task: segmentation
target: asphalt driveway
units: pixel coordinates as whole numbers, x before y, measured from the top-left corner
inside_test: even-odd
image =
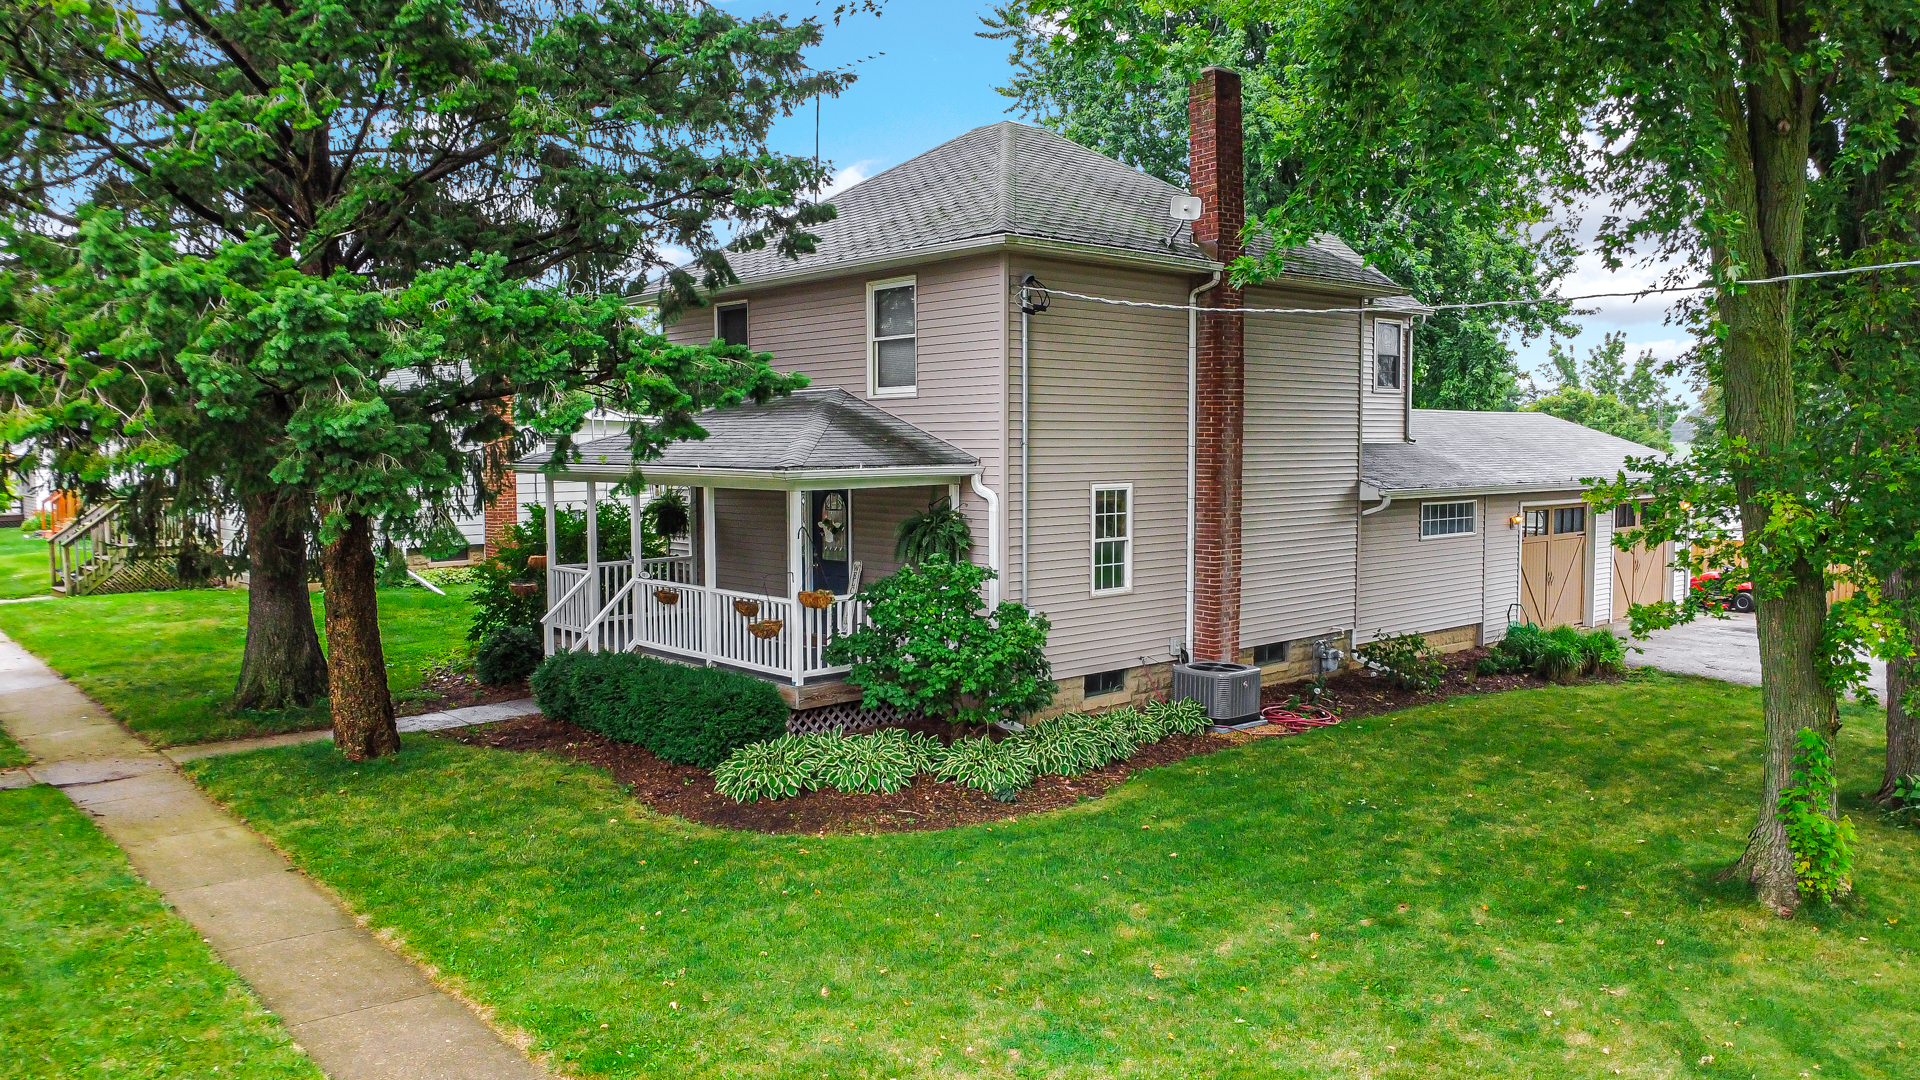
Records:
[[[1690,624],[1655,632],[1644,642],[1629,641],[1628,666],[1646,666],[1679,673],[1692,674],[1748,685],[1760,685],[1761,675],[1755,616],[1751,614],[1730,614],[1726,619],[1700,618]],[[1871,660],[1870,684],[1878,695],[1885,695],[1885,670],[1883,662]],[[1615,633],[1626,637],[1626,622],[1614,624]],[[1644,651],[1637,653],[1631,650],[1636,645]]]

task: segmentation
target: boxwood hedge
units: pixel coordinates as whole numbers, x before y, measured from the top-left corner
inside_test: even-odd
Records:
[[[783,736],[789,709],[772,683],[719,668],[690,667],[632,653],[560,653],[543,661],[530,680],[536,700],[545,714],[572,722],[615,740],[640,745],[667,761],[710,768],[725,760],[737,747]]]

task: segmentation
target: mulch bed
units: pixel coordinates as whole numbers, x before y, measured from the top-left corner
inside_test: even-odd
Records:
[[[616,742],[571,723],[540,715],[442,733],[464,744],[514,752],[545,752],[607,770],[634,798],[662,814],[719,827],[778,834],[868,833],[936,830],[1048,812],[1103,795],[1139,771],[1222,750],[1266,736],[1259,731],[1172,737],[1141,748],[1134,756],[1073,778],[1043,777],[1019,793],[1014,803],[1002,803],[979,791],[920,775],[908,788],[890,795],[850,795],[832,791],[811,791],[794,798],[739,805],[715,791],[709,770],[663,761],[639,746]],[[1374,715],[1458,696],[1550,685],[1525,675],[1471,677],[1473,666],[1486,650],[1474,649],[1446,656],[1446,679],[1438,693],[1423,694],[1396,689],[1382,680],[1349,670],[1329,679],[1322,702],[1346,720]],[[1263,693],[1264,704],[1283,704],[1307,683],[1268,687]]]
[[[498,686],[488,686],[480,683],[469,674],[446,672],[437,672],[426,679],[417,690],[394,702],[396,716],[411,716],[469,706],[525,699],[532,695],[526,681]]]

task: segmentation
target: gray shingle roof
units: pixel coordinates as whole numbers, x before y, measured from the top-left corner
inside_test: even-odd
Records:
[[[703,412],[695,419],[708,433],[707,439],[671,444],[658,459],[640,463],[643,470],[667,472],[765,472],[915,468],[968,472],[979,464],[976,457],[838,388],[806,389],[762,405],[748,404]],[[620,435],[579,442],[579,466],[628,468],[632,463],[628,436]],[[517,465],[535,467],[546,464],[550,452],[542,451],[521,459]]]
[[[909,253],[932,246],[1001,235],[1085,244],[1139,254],[1208,262],[1183,226],[1169,248],[1165,241],[1174,223],[1169,216],[1170,198],[1185,191],[1041,128],[1008,121],[971,130],[832,198],[839,218],[810,229],[819,238],[818,251],[793,261],[770,249],[729,254],[729,261],[743,282]],[[1388,291],[1398,287],[1338,238],[1327,236],[1284,253],[1285,277]]]
[[[1362,481],[1381,492],[1574,489],[1586,478],[1614,478],[1629,457],[1649,457],[1660,451],[1542,413],[1526,412],[1485,412],[1417,409],[1413,411],[1413,443],[1368,443],[1363,446]]]

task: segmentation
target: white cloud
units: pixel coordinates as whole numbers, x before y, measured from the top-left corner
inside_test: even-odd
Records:
[[[836,170],[820,194],[821,199],[828,199],[861,182],[880,171],[877,160],[869,159],[855,162]]]

